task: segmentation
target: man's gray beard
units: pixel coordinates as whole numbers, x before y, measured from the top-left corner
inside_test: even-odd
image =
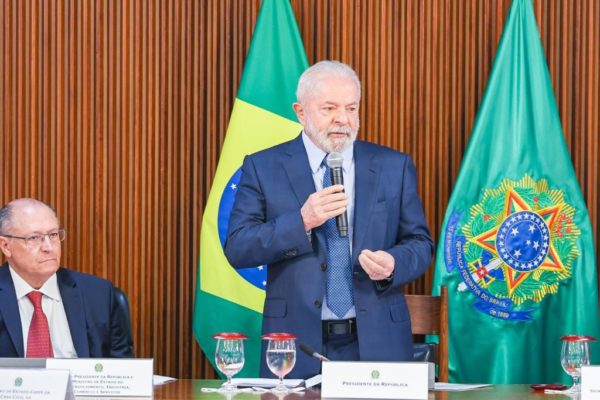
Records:
[[[318,132],[314,135],[315,130],[311,120],[307,119],[304,129],[307,134],[315,143],[318,147],[327,153],[336,152],[342,152],[351,146],[356,139],[359,127],[355,130],[353,130],[347,127],[341,129],[337,128],[329,128],[325,131]],[[328,134],[330,131],[343,132],[349,135],[343,143],[333,142],[328,140]]]

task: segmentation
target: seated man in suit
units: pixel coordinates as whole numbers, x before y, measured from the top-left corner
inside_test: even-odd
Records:
[[[60,267],[61,242],[66,237],[54,210],[38,200],[24,198],[12,201],[0,209],[0,248],[8,262],[0,267],[0,357],[74,358],[79,357],[133,357],[133,347],[123,323],[122,312],[115,299],[113,285],[106,280]]]
[[[404,285],[423,274],[431,263],[433,245],[417,191],[417,179],[414,164],[408,155],[388,148],[356,139],[359,127],[360,82],[355,72],[348,66],[338,62],[322,61],[307,69],[300,78],[293,107],[304,129],[296,139],[246,157],[230,220],[225,254],[233,267],[268,264],[266,296],[263,317],[263,332],[288,332],[296,335],[299,342],[307,344],[332,360],[404,361],[413,359],[410,318],[403,292]],[[290,377],[307,378],[320,372],[320,361],[300,353]],[[326,158],[333,152],[340,153],[337,168],[342,170],[344,186],[333,184]],[[348,230],[336,228],[335,217],[347,212]],[[261,376],[271,376],[263,358]]]

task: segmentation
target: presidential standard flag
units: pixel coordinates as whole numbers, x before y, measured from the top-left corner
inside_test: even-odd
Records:
[[[452,382],[511,383],[530,383],[571,382],[561,367],[561,336],[568,334],[590,335],[599,338],[598,297],[594,247],[589,217],[565,143],[539,34],[530,0],[514,0],[507,20],[487,86],[445,217],[437,253],[434,292],[439,293],[439,285],[447,285],[449,290],[450,328],[449,371]],[[600,347],[591,345],[592,363],[600,363]]]
[[[253,266],[237,271],[230,266],[223,253],[223,247],[227,232],[229,216],[241,174],[240,169],[244,156],[289,140],[298,135],[301,129],[292,110],[298,78],[308,65],[302,42],[291,6],[287,0],[264,0],[260,9],[241,80],[213,184],[203,216],[200,249],[200,256],[193,323],[194,334],[206,356],[214,364],[216,342],[211,335],[220,332],[239,332],[250,336],[245,345],[246,365],[238,376],[259,376],[260,344],[262,313],[266,283],[266,266]]]

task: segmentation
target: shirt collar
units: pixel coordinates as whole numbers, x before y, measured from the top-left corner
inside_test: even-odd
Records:
[[[29,293],[36,290],[30,286],[27,282],[16,273],[13,268],[9,264],[9,269],[15,289],[17,300],[19,300],[24,297]],[[61,301],[60,291],[58,287],[56,273],[54,273],[44,284],[38,291],[42,292],[46,296],[52,299],[57,301]]]
[[[323,150],[316,146],[313,142],[303,130],[302,133],[302,138],[308,157],[311,170],[314,175],[320,168],[323,160],[327,154]],[[341,152],[343,159],[343,165],[342,165],[344,172],[348,173],[350,171],[353,160],[353,144]]]

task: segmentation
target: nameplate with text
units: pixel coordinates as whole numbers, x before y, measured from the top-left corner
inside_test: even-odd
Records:
[[[98,397],[109,396],[117,396],[151,397],[153,393],[152,379],[153,375],[153,359],[101,359],[97,358],[85,359],[48,359],[46,365],[47,369],[70,369],[73,391],[76,396],[94,396]]]
[[[322,363],[322,384],[321,397],[326,398],[404,399],[428,399],[429,362],[330,362]]]
[[[600,366],[581,366],[581,400],[600,400]]]
[[[69,400],[74,399],[73,393],[69,384],[69,370],[51,370],[31,368],[0,368],[0,399],[39,400],[51,400],[62,399]]]

